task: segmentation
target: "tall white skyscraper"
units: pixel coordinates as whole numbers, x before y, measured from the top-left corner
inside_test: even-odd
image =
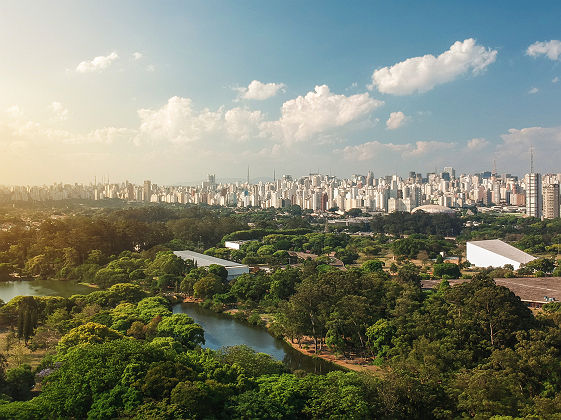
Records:
[[[527,175],[526,196],[526,215],[533,217],[541,218],[542,214],[542,198],[541,175],[533,172]]]

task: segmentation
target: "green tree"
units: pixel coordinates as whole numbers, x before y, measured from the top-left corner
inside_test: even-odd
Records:
[[[186,269],[186,262],[181,258],[177,256],[170,251],[163,251],[158,253],[152,262],[146,267],[146,273],[151,276],[158,276],[166,274],[170,274],[176,276],[184,276]]]
[[[171,305],[169,301],[163,297],[159,296],[149,297],[143,299],[137,304],[136,309],[136,313],[140,319],[143,323],[148,323],[156,317],[159,316],[163,317],[171,315]]]
[[[240,367],[248,377],[254,377],[256,378],[263,375],[268,375],[285,373],[286,369],[282,362],[274,360],[269,354],[259,353],[245,345],[241,345],[237,346],[230,346],[222,348],[218,351],[218,356],[221,361],[228,365],[232,365],[235,364]]]
[[[368,340],[368,346],[375,356],[380,358],[386,357],[391,347],[392,338],[395,336],[395,329],[387,319],[380,319],[374,323],[374,324],[367,328],[366,333]]]
[[[195,323],[192,318],[185,314],[180,313],[165,317],[164,317],[157,327],[158,336],[165,337],[172,337],[183,345],[188,348],[194,348],[205,343],[204,336],[204,332],[201,326]]]
[[[30,296],[24,296],[19,303],[18,310],[18,319],[17,330],[19,338],[23,338],[27,345],[29,339],[33,334],[38,322],[38,304],[34,297]]]
[[[278,299],[284,300],[289,298],[295,291],[296,285],[301,281],[300,274],[300,270],[293,268],[288,268],[283,270],[279,269],[277,270],[271,275],[270,292],[271,295]]]
[[[88,323],[74,328],[67,334],[62,337],[57,347],[58,351],[63,353],[80,344],[88,344],[101,343],[116,340],[123,338],[123,335],[117,331],[103,325],[92,322]]]
[[[215,264],[211,264],[208,268],[208,273],[211,274],[215,275],[219,278],[224,282],[226,282],[228,277],[228,273],[227,269],[223,266]]]
[[[377,260],[369,260],[362,264],[362,270],[368,273],[377,272],[382,271],[384,266],[384,262]]]
[[[9,396],[16,400],[21,401],[29,399],[32,395],[31,391],[35,383],[35,377],[31,370],[31,366],[24,364],[6,371],[6,389]]]
[[[203,277],[199,280],[193,285],[194,297],[199,298],[205,299],[210,298],[214,295],[223,292],[223,284],[221,280],[215,275],[210,274]]]
[[[451,279],[455,279],[459,278],[461,274],[460,269],[458,265],[453,263],[444,263],[440,264],[434,264],[433,269],[433,273],[435,277],[440,278],[446,276]]]
[[[397,279],[402,282],[406,284],[410,284],[420,288],[420,282],[421,280],[419,267],[414,264],[410,263],[406,263],[398,269],[397,274]]]

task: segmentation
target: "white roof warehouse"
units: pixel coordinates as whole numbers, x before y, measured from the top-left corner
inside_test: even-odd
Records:
[[[249,266],[235,262],[230,261],[203,254],[188,250],[184,250],[182,251],[175,251],[173,253],[184,260],[190,260],[196,262],[197,266],[202,267],[207,267],[213,264],[219,265],[225,267],[228,273],[228,281],[244,273],[249,273]]]
[[[519,269],[522,264],[526,264],[536,258],[498,239],[493,240],[471,241],[466,243],[466,259],[472,264],[477,267],[502,267],[507,264],[511,264],[515,270]]]

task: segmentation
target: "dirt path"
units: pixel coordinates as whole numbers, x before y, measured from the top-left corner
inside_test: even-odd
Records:
[[[345,358],[339,358],[329,351],[321,350],[319,354],[315,354],[313,340],[310,338],[305,338],[301,340],[302,348],[297,343],[293,343],[289,340],[284,340],[292,347],[303,354],[313,357],[318,357],[342,367],[355,371],[373,373],[380,375],[383,371],[380,367],[370,364],[366,359],[362,358],[351,359]],[[308,345],[308,348],[303,347]]]

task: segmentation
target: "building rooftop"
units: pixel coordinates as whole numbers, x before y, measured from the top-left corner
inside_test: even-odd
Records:
[[[512,260],[516,261],[522,264],[525,264],[535,259],[536,258],[498,239],[492,240],[470,241],[467,243],[481,248],[500,255]]]
[[[411,213],[414,213],[420,211],[431,214],[447,214],[451,215],[456,214],[454,210],[450,208],[438,205],[423,205],[418,207],[417,207],[412,210]]]
[[[174,254],[181,258],[185,260],[191,260],[196,261],[199,266],[209,266],[212,264],[220,265],[226,267],[245,267],[245,265],[240,263],[235,262],[226,260],[203,254],[188,250],[184,250],[182,251],[174,251]]]
[[[495,278],[496,285],[507,287],[523,301],[528,302],[544,304],[553,301],[561,301],[561,277],[542,277],[538,278]],[[422,287],[426,289],[431,289],[437,287],[441,280],[423,280]],[[453,286],[470,281],[469,279],[459,279],[455,280],[449,280],[449,284]]]

